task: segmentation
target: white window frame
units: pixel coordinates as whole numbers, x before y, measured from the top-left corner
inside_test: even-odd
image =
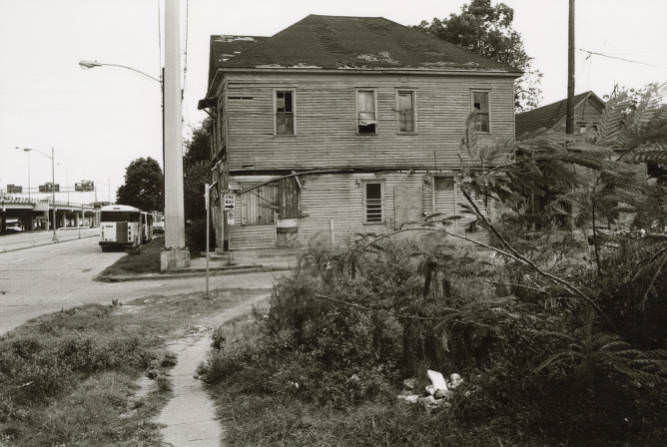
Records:
[[[354,119],[355,127],[355,133],[360,136],[374,136],[378,134],[379,124],[378,108],[377,99],[377,88],[369,87],[365,88],[363,87],[355,88],[355,94],[354,98],[355,106],[355,115]],[[369,92],[369,91],[373,93],[373,98],[375,117],[376,124],[374,133],[359,133],[359,105],[358,96],[359,92]]]
[[[417,106],[417,93],[416,89],[406,88],[397,88],[395,96],[395,105],[396,114],[395,112],[397,127],[398,127],[397,132],[402,135],[410,135],[418,133]],[[400,94],[404,93],[408,93],[412,94],[413,104],[413,131],[402,131],[400,128],[400,121],[399,98]]]
[[[362,203],[363,223],[366,225],[383,225],[386,219],[385,206],[385,191],[384,180],[380,179],[369,179],[367,180],[362,180]],[[381,216],[381,220],[377,222],[369,222],[367,219],[367,184],[380,184]]]
[[[273,88],[272,93],[272,102],[273,132],[273,136],[284,137],[292,137],[297,135],[297,105],[296,88]],[[292,103],[293,113],[293,134],[282,135],[277,134],[277,112],[276,108],[277,104],[277,92],[291,92],[293,104]]]
[[[492,132],[492,104],[491,89],[487,88],[475,88],[470,90],[470,111],[473,112],[475,111],[474,102],[474,93],[487,93],[488,109],[488,131],[477,131],[482,133],[491,134]]]

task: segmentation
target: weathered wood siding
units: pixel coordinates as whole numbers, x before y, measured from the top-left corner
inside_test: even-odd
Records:
[[[575,107],[574,116],[575,128],[575,133],[578,133],[580,130],[579,123],[585,123],[587,129],[591,129],[594,125],[598,125],[601,119],[602,114],[602,110],[597,102],[590,98],[585,101],[583,101]],[[566,119],[564,116],[552,129],[556,131],[564,132],[566,128]]]
[[[231,250],[242,250],[267,248],[276,246],[276,228],[274,224],[269,225],[229,225],[230,233],[229,246]]]
[[[472,108],[471,90],[488,90],[490,106],[490,138],[501,142],[514,137],[513,78],[456,75],[456,76],[352,74],[274,74],[226,73],[222,91],[219,130],[227,135],[219,137],[220,144],[226,143],[230,170],[306,169],[328,167],[384,167],[438,169],[459,167],[458,149],[465,126],[465,121]],[[281,136],[274,135],[274,89],[295,89],[295,135]],[[377,135],[357,135],[356,104],[356,88],[374,89],[377,93]],[[415,90],[416,94],[416,133],[399,134],[396,106],[397,89]]]
[[[332,174],[299,177],[302,188],[298,196],[298,203],[300,211],[294,240],[304,246],[314,237],[330,238],[330,224],[333,220],[334,237],[337,243],[342,243],[360,233],[381,233],[400,228],[401,224],[418,221],[431,212],[439,212],[445,215],[462,214],[462,207],[458,204],[464,201],[453,178],[449,175],[450,183],[434,181],[433,174],[421,171],[403,172],[384,173]],[[275,246],[278,240],[276,225],[243,225],[238,221],[231,227],[232,249],[266,248]],[[364,224],[364,186],[366,182],[380,182],[383,186],[383,222],[376,224]],[[474,218],[469,216],[451,225],[450,231],[464,234],[465,223]],[[466,234],[477,239],[486,240],[486,234],[482,232]],[[242,184],[248,183],[241,177],[234,177],[233,181]],[[439,188],[434,191],[432,186],[439,183]],[[483,203],[477,203],[483,210]]]

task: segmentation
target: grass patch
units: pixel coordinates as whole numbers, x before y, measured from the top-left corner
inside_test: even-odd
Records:
[[[89,446],[94,445],[159,446],[159,428],[150,421],[167,401],[171,391],[171,384],[165,372],[177,363],[176,356],[163,350],[167,336],[178,336],[192,329],[193,323],[265,291],[213,291],[211,299],[204,300],[201,293],[166,297],[147,297],[122,305],[88,305],[41,316],[0,337],[0,446]],[[134,396],[138,390],[136,380],[148,371],[157,371],[156,379],[145,396]]]
[[[135,274],[140,273],[160,273],[160,255],[163,245],[163,238],[155,238],[148,243],[142,246],[140,251],[127,254],[105,269],[99,276],[102,278],[106,276],[117,275]]]

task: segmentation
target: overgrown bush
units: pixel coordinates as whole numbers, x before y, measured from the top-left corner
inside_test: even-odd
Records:
[[[624,441],[652,442],[665,435],[660,407],[666,403],[664,351],[644,351],[623,331],[610,334],[607,320],[582,300],[575,299],[562,287],[546,280],[532,268],[482,252],[473,252],[432,235],[401,241],[362,239],[341,250],[314,243],[302,257],[296,270],[275,285],[269,311],[238,333],[223,328],[216,331],[215,346],[208,361],[206,378],[210,384],[221,383],[240,395],[342,409],[370,402],[391,402],[404,377],[423,377],[426,368],[459,373],[467,378],[464,387],[454,395],[448,417],[467,428],[490,421],[512,428],[510,440],[527,435],[574,444]],[[616,286],[601,286],[589,257],[589,247],[566,233],[556,238],[533,238],[536,264],[547,271],[554,272],[589,292],[604,311],[612,310],[610,296],[620,296]],[[612,261],[613,248],[603,251],[614,285],[626,284],[629,275],[614,274],[626,264]],[[617,309],[614,324],[629,320]],[[642,277],[653,277],[655,266]],[[642,297],[645,287],[633,295]],[[654,285],[659,292],[664,283]]]

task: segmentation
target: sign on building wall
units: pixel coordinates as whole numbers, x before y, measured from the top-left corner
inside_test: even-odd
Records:
[[[236,201],[235,199],[235,195],[231,193],[225,193],[223,197],[223,209],[226,210],[231,210],[235,209],[235,205]]]
[[[22,193],[22,186],[18,185],[11,184],[7,184],[7,193],[10,194],[18,194]]]

